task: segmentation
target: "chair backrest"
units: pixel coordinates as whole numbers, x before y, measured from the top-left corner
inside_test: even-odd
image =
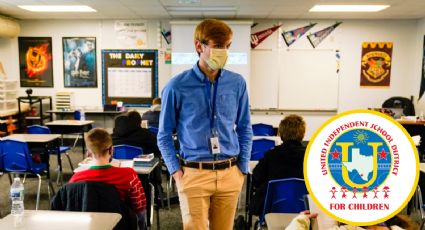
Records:
[[[0,156],[3,167],[2,167],[5,172],[28,172],[32,171],[32,160],[30,152],[27,144],[28,143],[14,140],[2,140],[2,153]]]
[[[305,203],[304,199],[308,192],[305,183],[303,179],[295,178],[288,178],[284,179],[273,180],[269,181],[262,215],[260,217],[260,224],[264,223],[265,214],[270,213],[298,213],[305,210]]]
[[[129,145],[125,145],[115,145],[113,151],[113,158],[118,159],[132,159],[137,156],[143,154],[143,149],[139,147]]]
[[[0,172],[1,172],[5,171],[3,169],[3,162],[2,157],[3,153],[2,144],[3,146],[3,142],[0,138]]]
[[[275,136],[275,133],[272,125],[271,125],[260,123],[256,124],[254,124],[252,125],[253,133],[254,136]]]
[[[27,126],[27,133],[30,134],[49,134],[51,133],[50,129],[46,126],[36,125],[30,125],[32,126]]]
[[[153,126],[149,126],[148,129],[150,132],[156,135],[157,135],[159,129],[158,128]]]
[[[383,109],[384,108],[403,108],[403,114],[407,116],[411,116],[415,115],[415,111],[414,106],[411,100],[407,98],[403,97],[392,97],[388,99],[382,104]]]
[[[75,183],[70,183],[62,186],[52,199],[51,204],[51,209],[54,210],[73,211],[94,212],[106,212],[121,213],[122,218],[114,229],[137,229],[137,218],[135,214],[120,198],[118,193],[113,185],[97,182],[79,182]]]
[[[272,140],[262,138],[260,139],[253,140],[251,155],[250,161],[251,160],[259,160],[263,158],[265,153],[266,152],[274,147],[275,147],[275,142],[276,141]]]

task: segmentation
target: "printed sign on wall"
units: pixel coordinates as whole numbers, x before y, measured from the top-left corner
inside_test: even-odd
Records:
[[[365,87],[386,87],[390,86],[391,68],[393,42],[363,42],[362,47],[361,69],[361,73],[360,86]]]

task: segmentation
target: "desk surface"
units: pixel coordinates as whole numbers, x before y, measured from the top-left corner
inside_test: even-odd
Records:
[[[249,161],[249,166],[248,173],[251,174],[253,173],[253,169],[255,168],[259,161]]]
[[[402,125],[425,125],[425,120],[396,120]]]
[[[270,230],[282,230],[286,228],[292,220],[294,218],[299,215],[297,214],[299,213],[269,213],[265,215],[265,219],[267,224],[267,229]]]
[[[9,215],[2,219],[0,219],[0,229],[12,229],[15,227],[16,229],[35,230],[55,230],[59,229],[64,230],[111,230],[118,223],[121,218],[121,215],[117,213],[108,213],[86,212],[55,211],[42,210],[34,211],[36,210],[25,210],[24,214],[21,218]]]
[[[81,126],[90,125],[88,124],[92,124],[95,122],[92,120],[58,120],[54,120],[56,121],[49,122],[44,125],[49,126]]]
[[[420,163],[420,171],[425,173],[425,163]]]
[[[12,135],[4,137],[3,140],[16,140],[25,142],[40,143],[46,143],[54,140],[60,138],[60,135],[58,134],[12,134]]]
[[[156,162],[153,166],[149,167],[134,167],[134,163],[133,160],[121,160],[113,159],[111,163],[111,165],[115,166],[116,167],[124,167],[133,168],[136,173],[139,174],[150,174],[153,170],[159,163],[159,161],[156,161]],[[78,167],[74,169],[74,173],[75,173],[89,169],[93,164],[93,162],[85,159],[83,162],[80,162]]]

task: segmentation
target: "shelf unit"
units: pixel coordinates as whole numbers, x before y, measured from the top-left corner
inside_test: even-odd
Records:
[[[18,81],[14,80],[12,80],[0,79],[0,109],[1,113],[3,113],[7,114],[17,110],[17,102],[16,100],[18,92]]]
[[[56,110],[69,111],[73,108],[74,104],[74,94],[71,92],[58,92],[57,94],[56,92],[55,103],[55,108]]]
[[[17,98],[18,102],[18,109],[20,116],[20,126],[23,127],[27,125],[38,124],[42,125],[44,124],[44,120],[49,119],[47,120],[52,121],[52,114],[44,112],[44,108],[42,108],[46,105],[49,106],[47,110],[51,110],[52,108],[52,97],[48,96],[32,96],[30,97],[19,97]],[[22,113],[21,106],[21,104],[29,104],[30,110],[28,113]],[[47,102],[48,104],[44,104]]]
[[[18,80],[12,80],[4,79],[0,78],[0,136],[3,135],[9,134],[8,129],[9,123],[16,123],[18,119],[15,119],[16,115],[18,112],[16,99],[18,94]]]

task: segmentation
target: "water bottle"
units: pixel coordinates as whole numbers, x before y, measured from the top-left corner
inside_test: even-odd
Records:
[[[10,191],[11,203],[11,214],[14,216],[19,216],[23,215],[24,209],[24,186],[21,182],[19,177],[15,177],[14,180],[13,185],[12,183]]]
[[[85,121],[86,120],[85,117],[85,113],[83,109],[82,111],[81,109],[80,114],[81,112],[80,117],[81,115],[80,119],[81,121]]]

